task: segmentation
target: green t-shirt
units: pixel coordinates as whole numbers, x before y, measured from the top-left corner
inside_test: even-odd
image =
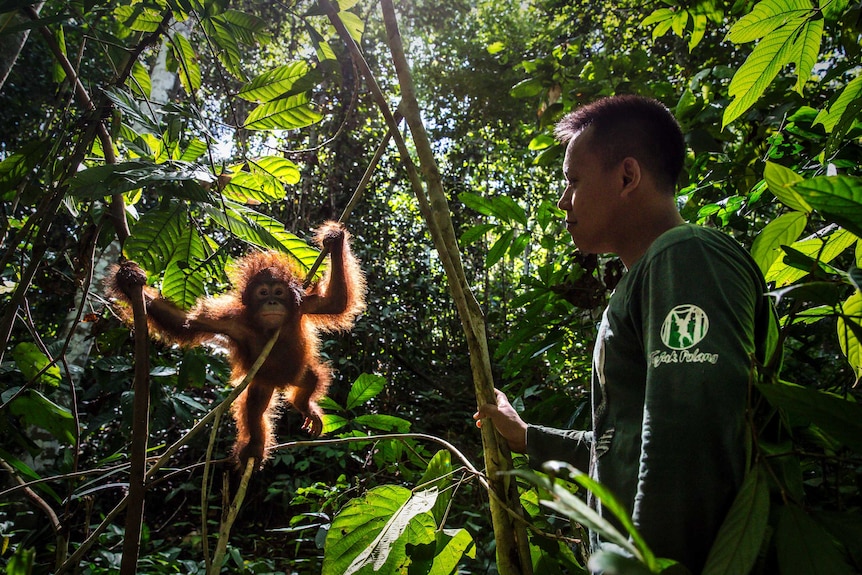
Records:
[[[692,225],[680,225],[661,235],[620,281],[604,313],[594,351],[592,385],[593,428],[591,432],[557,430],[533,425],[528,429],[528,453],[533,464],[550,459],[563,459],[583,468],[588,464],[591,476],[604,483],[628,510],[645,540],[659,557],[675,558],[696,573],[701,570],[713,540],[743,480],[745,468],[745,414],[752,355],[763,363],[775,345],[777,330],[773,312],[765,292],[765,283],[757,266],[739,245],[721,232]],[[593,547],[602,546],[597,534],[593,534]],[[592,502],[601,513],[600,503]]]

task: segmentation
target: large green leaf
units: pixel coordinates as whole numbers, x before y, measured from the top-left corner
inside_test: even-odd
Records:
[[[756,4],[750,13],[742,17],[732,26],[727,35],[726,39],[736,44],[746,43],[763,37],[780,27],[785,26],[789,21],[806,16],[813,8],[810,0],[763,0]]]
[[[206,256],[202,241],[196,229],[190,226],[186,226],[175,244],[171,258],[165,269],[161,287],[162,295],[186,309],[190,308],[205,292],[204,286],[207,280],[214,275],[220,274],[224,266],[224,259],[216,257],[205,260]],[[206,267],[199,262],[207,261]]]
[[[862,76],[859,76],[847,84],[836,99],[830,105],[819,112],[814,121],[814,124],[822,124],[827,133],[832,132],[835,127],[842,118],[845,112],[851,104],[860,102],[862,99]],[[854,119],[859,116],[854,115]]]
[[[278,129],[297,129],[311,125],[322,120],[323,116],[310,107],[307,95],[303,93],[274,101],[261,104],[251,111],[244,124],[244,128],[251,130]]]
[[[862,343],[857,336],[862,324],[862,292],[857,290],[845,301],[842,307],[842,316],[838,317],[837,326],[839,345],[847,360],[856,375],[857,380],[862,378]]]
[[[254,102],[267,102],[275,100],[283,95],[288,93],[297,81],[308,73],[309,69],[308,63],[303,61],[296,61],[266,72],[256,77],[242,88],[237,96],[246,100]]]
[[[439,450],[430,461],[422,477],[418,482],[418,486],[424,489],[430,487],[434,487],[438,493],[438,497],[432,510],[432,513],[438,525],[442,525],[446,516],[453,494],[450,488],[452,484],[452,472],[451,455],[448,450]]]
[[[301,175],[298,166],[293,162],[286,158],[275,156],[264,156],[259,158],[249,161],[249,167],[252,172],[268,174],[283,184],[293,185],[299,183]]]
[[[239,171],[234,174],[222,191],[223,195],[230,200],[244,204],[257,205],[284,199],[284,190],[280,183],[271,176],[264,173],[252,173],[244,171]]]
[[[448,575],[458,572],[457,568],[461,563],[462,558],[466,555],[470,557],[475,557],[475,545],[469,531],[465,529],[445,529],[438,531],[436,539],[436,553],[430,570],[426,575]]]
[[[143,105],[132,96],[129,92],[115,88],[104,91],[105,96],[109,98],[116,108],[122,113],[124,121],[137,132],[144,132],[159,135],[161,132],[159,121],[154,112],[151,106]]]
[[[11,414],[22,418],[25,424],[35,426],[46,430],[58,440],[69,445],[75,445],[76,429],[75,419],[70,410],[53,402],[38,391],[31,389],[14,400],[9,407]]]
[[[377,395],[385,388],[386,382],[386,378],[378,375],[363,373],[354,382],[349,392],[346,405],[347,410],[353,409],[363,404]]]
[[[733,575],[749,573],[757,558],[767,528],[769,516],[769,486],[761,467],[757,465],[746,477],[741,488],[734,501],[711,548],[702,575]]]
[[[862,236],[862,178],[849,176],[821,176],[801,181],[792,185],[792,189],[804,198],[806,202],[828,219],[839,224],[858,236]]]
[[[193,95],[201,88],[201,73],[198,61],[198,57],[189,41],[183,34],[176,33],[172,35],[172,43],[173,49],[172,53],[178,64],[178,75],[182,85],[188,94]]]
[[[830,394],[789,383],[761,384],[757,386],[760,391],[773,406],[783,409],[801,421],[809,422],[857,453],[862,453],[862,405]]]
[[[784,255],[780,246],[792,244],[804,230],[808,219],[806,213],[794,211],[781,215],[767,224],[754,240],[751,251],[751,255],[764,274],[768,272],[777,259]]]
[[[500,235],[491,247],[486,255],[485,264],[487,267],[491,267],[501,260],[505,255],[511,244],[514,236],[514,230],[510,229]]]
[[[426,543],[434,540],[436,525],[429,512],[437,499],[436,489],[428,489],[414,493],[404,487],[393,485],[385,485],[369,490],[363,497],[351,500],[334,519],[326,538],[322,575],[351,575],[355,573],[384,575],[397,572],[398,567],[406,566],[406,543]]]
[[[120,6],[114,9],[114,15],[119,22],[132,30],[143,32],[154,32],[158,29],[163,19],[163,15],[154,9],[147,7],[141,3],[130,6]]]
[[[798,241],[787,247],[783,247],[788,256],[775,261],[766,275],[767,281],[774,281],[777,287],[784,287],[811,273],[823,268],[851,246],[857,242],[857,237],[845,229],[839,229],[829,235]],[[806,257],[805,266],[796,267],[794,259],[790,256],[794,251]],[[833,272],[830,268],[828,274]]]
[[[146,212],[137,223],[131,226],[131,235],[124,245],[124,254],[130,259],[135,261],[151,274],[156,275],[160,274],[171,261],[181,242],[184,235],[190,227],[188,219],[188,212],[185,204],[180,202],[171,202],[164,204],[157,209]]]
[[[793,190],[793,184],[803,181],[803,177],[790,169],[775,163],[767,161],[764,168],[764,179],[771,193],[777,197],[780,201],[793,210],[806,213],[810,213],[812,209],[798,193]]]
[[[70,193],[75,196],[90,199],[100,199],[107,195],[123,193],[149,186],[158,186],[164,195],[201,202],[206,202],[212,200],[202,183],[210,184],[215,179],[211,172],[197,164],[178,161],[170,161],[162,163],[155,163],[150,160],[139,159],[120,163],[95,166],[77,173],[70,182]]]
[[[56,363],[52,365],[48,356],[34,344],[29,342],[23,342],[16,345],[13,349],[13,356],[16,365],[28,381],[38,381],[38,383],[52,387],[58,387],[62,380],[61,372]]]
[[[824,28],[824,20],[821,18],[816,18],[805,21],[798,33],[795,42],[798,51],[796,59],[796,68],[797,80],[795,86],[796,92],[802,95],[805,84],[810,80],[811,73],[817,61],[820,50],[820,46]]]
[[[760,41],[733,77],[728,88],[728,95],[733,99],[725,109],[722,119],[722,129],[744,113],[758,100],[781,69],[795,57],[795,40],[797,31],[793,26],[785,25],[775,30]]]
[[[793,505],[778,507],[778,519],[775,535],[779,570],[782,575],[849,575],[855,572],[846,562],[829,534],[800,507]]]
[[[317,258],[319,251],[309,246],[304,240],[285,230],[284,225],[277,220],[234,202],[225,199],[224,208],[206,205],[202,207],[212,220],[233,234],[238,238],[251,244],[266,249],[274,249],[291,255],[304,270],[309,270]]]

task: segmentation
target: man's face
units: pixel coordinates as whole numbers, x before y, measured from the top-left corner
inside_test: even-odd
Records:
[[[618,206],[619,190],[615,190],[614,170],[605,170],[598,153],[591,149],[590,142],[593,128],[588,127],[572,139],[567,146],[563,167],[566,187],[558,203],[559,208],[565,211],[567,228],[574,242],[583,253],[605,253],[613,251],[609,242],[614,233],[616,207]]]

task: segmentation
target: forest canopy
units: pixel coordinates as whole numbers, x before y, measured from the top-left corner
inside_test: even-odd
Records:
[[[0,0],[0,564],[11,574],[50,573],[588,573],[588,565],[626,574],[685,572],[654,555],[629,520],[630,510],[587,476],[559,465],[537,473],[471,420],[476,407],[502,388],[527,420],[578,430],[590,425],[590,362],[597,321],[624,268],[613,253],[585,258],[570,243],[561,209],[563,146],[554,136],[554,124],[569,111],[603,96],[634,93],[657,99],[675,114],[686,137],[686,159],[675,197],[684,220],[729,234],[750,253],[766,279],[780,320],[781,370],[752,369],[751,441],[747,477],[708,560],[706,573],[862,573],[862,271],[862,7],[848,0],[522,1],[226,0]],[[327,267],[313,232],[326,221],[343,221],[366,279],[366,308],[349,333],[320,334],[320,354],[334,368],[319,439],[310,439],[296,410],[282,409],[273,425],[279,442],[261,470],[236,470],[229,454],[237,430],[226,412],[236,393],[223,347],[184,347],[147,339],[145,325],[123,321],[104,286],[115,263],[135,260],[160,295],[186,311],[201,298],[230,291],[230,267],[247,253],[271,250],[284,254],[313,282]],[[625,552],[588,557],[585,530],[600,530]],[[583,502],[588,491],[617,516],[621,529],[605,521]]]

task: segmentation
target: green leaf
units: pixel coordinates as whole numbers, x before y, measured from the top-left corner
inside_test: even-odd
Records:
[[[467,246],[483,238],[486,233],[498,227],[498,224],[492,224],[479,224],[473,226],[463,233],[460,239],[462,246]]]
[[[775,535],[779,571],[783,575],[849,575],[855,572],[846,562],[829,534],[800,507],[792,505],[778,507],[778,518]]]
[[[784,410],[798,420],[811,423],[847,447],[858,453],[862,453],[862,405],[824,392],[789,383],[779,384],[760,384],[756,387],[772,405]]]
[[[842,307],[842,315],[838,319],[837,324],[838,338],[840,347],[855,374],[858,381],[862,376],[862,343],[857,335],[859,330],[858,326],[862,323],[862,292],[857,290],[845,301]],[[851,322],[856,325],[855,329],[850,326]]]
[[[158,30],[164,16],[154,9],[148,8],[141,4],[136,4],[131,6],[120,6],[114,9],[114,15],[119,22],[132,30],[144,32],[154,32]]]
[[[183,34],[175,33],[172,37],[173,54],[178,63],[178,75],[182,85],[186,92],[191,95],[195,94],[201,87],[201,73],[198,61],[198,57],[189,41]]]
[[[377,395],[385,388],[386,382],[386,377],[366,373],[362,373],[354,382],[349,392],[346,407],[347,410],[354,409],[363,404]]]
[[[497,263],[504,257],[512,242],[514,235],[514,230],[509,229],[498,238],[491,247],[486,255],[485,262],[486,267],[490,267]]]
[[[849,176],[820,176],[793,184],[792,189],[800,195],[805,201],[829,220],[839,224],[858,236],[862,236],[862,178]]]
[[[182,239],[190,228],[187,209],[184,203],[177,202],[168,202],[156,209],[148,211],[135,223],[131,227],[131,234],[124,245],[123,251],[125,256],[136,262],[152,276],[159,275],[173,259],[173,255],[177,251]]]
[[[52,387],[58,387],[62,380],[61,372],[56,363],[52,365],[50,359],[35,344],[27,342],[21,342],[13,348],[13,356],[17,367],[22,373],[28,381],[34,381],[38,376],[38,383]]]
[[[750,572],[757,558],[768,525],[769,513],[769,486],[761,467],[757,465],[746,477],[721,527],[708,555],[702,575],[733,575]]]
[[[844,137],[854,124],[862,111],[862,75],[849,83],[829,108],[821,111],[814,120],[814,124],[821,123],[830,135],[824,152],[828,157],[833,155],[844,142]]]
[[[550,147],[555,145],[557,143],[556,139],[549,135],[544,133],[543,133],[533,137],[528,146],[529,151],[536,151],[543,150]]]
[[[70,410],[53,402],[36,390],[31,389],[14,400],[9,407],[12,414],[22,418],[26,425],[32,425],[46,430],[59,441],[71,445],[75,445],[76,429],[75,420]]]
[[[727,35],[726,40],[738,44],[749,42],[765,36],[780,27],[787,26],[790,21],[806,17],[813,9],[810,0],[763,0],[754,6],[751,12],[738,20],[731,28]]]
[[[205,283],[211,276],[220,277],[223,273],[225,262],[223,257],[206,257],[202,240],[197,230],[190,226],[182,228],[181,234],[174,246],[162,280],[161,291],[163,296],[173,301],[185,309],[191,308],[198,299],[205,294]]]
[[[301,177],[299,167],[289,159],[277,156],[264,156],[259,158],[249,161],[249,166],[253,172],[261,172],[269,175],[273,177],[284,184],[293,185],[299,183]]]
[[[333,520],[326,538],[322,575],[351,575],[355,573],[371,574],[376,572],[389,573],[406,558],[406,546],[409,541],[434,540],[436,525],[428,512],[432,509],[437,498],[436,488],[413,492],[403,487],[394,485],[384,485],[370,490],[362,497],[350,501]]]
[[[469,532],[465,529],[450,530],[445,529],[437,533],[436,550],[433,564],[427,575],[449,575],[456,572],[465,555],[475,559],[476,550],[474,542]]]
[[[349,424],[349,420],[342,416],[333,414],[324,414],[322,418],[323,426],[322,434],[330,434]]]
[[[506,46],[504,42],[500,41],[495,41],[488,45],[486,49],[489,54],[494,55],[499,53],[505,50]]]
[[[208,170],[196,164],[178,161],[155,163],[150,160],[135,160],[116,164],[109,164],[92,167],[77,173],[70,181],[70,193],[78,197],[92,199],[100,199],[107,195],[123,193],[148,186],[157,186],[164,196],[183,198],[201,202],[211,201],[209,194],[200,182],[211,183],[215,178]]]
[[[361,39],[364,28],[364,22],[354,13],[342,10],[338,12],[338,16],[344,25],[351,38],[359,45],[361,45]]]
[[[542,503],[560,513],[576,521],[588,529],[600,534],[606,540],[619,546],[633,556],[638,558],[642,557],[640,550],[609,521],[603,517],[582,498],[569,491],[563,486],[547,478],[525,469],[515,469],[511,473],[547,490],[553,498],[552,500],[543,500]],[[543,468],[550,474],[555,475],[564,470],[575,478],[584,474],[567,463],[556,461],[544,463]],[[615,508],[620,508],[618,503]],[[632,523],[629,517],[628,522]]]
[[[605,551],[601,550],[592,554],[589,559],[588,566],[591,572],[600,573],[607,575],[652,575],[654,572],[641,562],[631,558],[612,551]]]
[[[647,16],[640,24],[643,27],[647,27],[667,20],[671,20],[674,16],[675,12],[668,8],[659,8]]]
[[[213,20],[217,20],[224,23],[231,32],[233,36],[246,45],[251,46],[269,41],[269,35],[265,32],[269,26],[266,21],[259,17],[242,11],[232,9],[228,9],[214,17]]]
[[[458,195],[459,200],[467,207],[484,215],[492,216],[494,213],[490,198],[469,192],[463,192]]]
[[[134,61],[131,73],[129,77],[126,81],[126,86],[133,95],[145,98],[149,98],[151,93],[151,79],[146,67],[138,61]]]
[[[273,177],[263,173],[252,173],[244,171],[239,171],[232,176],[221,192],[225,197],[236,202],[251,205],[258,205],[283,199],[285,194],[282,185]]]
[[[774,195],[783,203],[790,208],[797,211],[807,213],[811,213],[812,209],[800,195],[793,190],[793,185],[805,179],[792,170],[778,164],[771,162],[766,162],[764,170],[764,178],[770,191]]]
[[[724,111],[722,121],[722,129],[746,112],[761,96],[780,70],[794,59],[796,30],[791,25],[785,25],[775,30],[760,41],[733,77],[728,88],[728,95],[733,99]]]
[[[798,51],[798,57],[796,60],[796,67],[797,81],[795,87],[796,92],[803,96],[803,89],[810,77],[819,55],[821,40],[823,35],[824,21],[822,18],[807,20],[799,32],[795,40],[796,48]]]
[[[410,431],[411,423],[405,419],[395,416],[383,414],[366,414],[358,416],[354,419],[355,423],[378,430],[388,432],[406,433]]]
[[[804,230],[808,220],[807,216],[804,212],[795,211],[783,214],[767,224],[754,240],[751,250],[752,256],[764,275],[768,272],[777,259],[784,255],[780,246],[792,244]]]
[[[264,103],[256,107],[247,118],[243,128],[253,130],[276,129],[297,129],[311,125],[322,120],[323,116],[310,108],[307,94],[299,94],[271,102]]]
[[[422,477],[417,484],[424,489],[430,487],[435,488],[439,495],[432,511],[435,520],[438,525],[443,525],[444,521],[453,493],[450,488],[452,484],[452,472],[451,455],[448,450],[442,449],[436,453],[429,463]]]
[[[307,62],[301,61],[296,61],[266,72],[256,77],[243,87],[237,95],[241,98],[254,102],[269,102],[289,93],[298,80],[308,74],[310,68]]]
[[[790,247],[782,247],[788,256],[775,262],[766,275],[767,281],[774,281],[779,288],[788,285],[810,273],[824,275],[820,270],[830,274],[836,271],[825,266],[857,241],[856,236],[846,230],[838,229],[834,233],[796,242]],[[793,251],[805,257],[805,261],[794,256]],[[794,261],[798,259],[799,265]]]
[[[223,209],[207,205],[201,207],[214,222],[220,225],[240,239],[258,247],[277,250],[292,256],[304,270],[309,270],[317,258],[319,251],[309,246],[304,240],[285,230],[284,225],[276,220],[237,203],[225,200]]]
[[[155,115],[150,106],[142,105],[127,91],[118,89],[108,89],[103,92],[121,112],[123,116],[124,121],[137,132],[144,132],[159,135],[161,131],[158,119]]]
[[[515,98],[523,98],[521,99],[531,98],[541,93],[544,89],[541,80],[532,78],[528,78],[516,84],[510,91],[510,95]]]
[[[201,24],[212,43],[219,61],[224,65],[226,70],[236,78],[243,82],[247,81],[246,75],[242,68],[241,62],[242,58],[239,44],[231,29],[227,23],[220,19],[214,18],[210,19],[202,19]]]

